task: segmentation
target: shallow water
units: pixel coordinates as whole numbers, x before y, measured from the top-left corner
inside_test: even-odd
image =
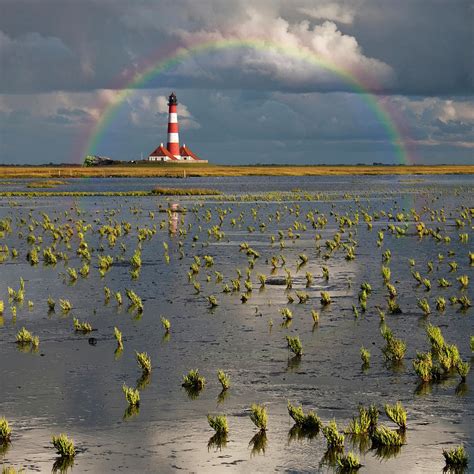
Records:
[[[462,292],[455,277],[465,274],[472,276],[468,253],[472,246],[472,220],[459,230],[453,223],[462,208],[473,204],[472,176],[407,176],[399,177],[258,177],[167,179],[80,179],[53,190],[84,191],[119,191],[152,189],[155,185],[215,188],[233,194],[299,190],[320,194],[320,200],[283,201],[240,202],[224,198],[93,197],[75,198],[0,198],[0,218],[11,216],[13,231],[0,240],[0,244],[17,248],[19,255],[0,264],[0,298],[6,303],[0,335],[0,416],[6,416],[13,429],[12,442],[0,455],[1,462],[34,471],[51,471],[56,456],[50,442],[51,435],[63,431],[73,438],[78,449],[72,472],[169,472],[179,469],[187,471],[285,471],[332,472],[335,467],[325,462],[326,442],[321,433],[313,438],[289,439],[293,424],[287,413],[287,400],[316,411],[325,424],[334,417],[341,429],[357,414],[357,405],[374,403],[383,411],[383,405],[401,400],[409,415],[406,443],[389,458],[372,449],[357,449],[346,437],[346,447],[359,453],[364,472],[440,472],[444,465],[442,450],[463,443],[472,459],[473,394],[472,373],[463,385],[456,374],[441,383],[421,387],[411,365],[416,352],[430,349],[424,329],[427,321],[440,326],[447,342],[457,344],[463,360],[472,361],[468,335],[473,334],[472,307],[463,312],[448,303],[445,313],[435,311],[435,297],[466,294],[472,299],[472,285]],[[75,231],[69,251],[62,241],[56,247],[70,256],[68,264],[31,266],[26,260],[28,230],[18,219],[42,221],[43,211],[58,225],[82,219],[96,230],[108,220],[133,223],[130,234],[119,237],[113,249],[95,233],[86,232],[86,239],[93,253],[89,277],[69,283],[66,267],[80,268],[82,263],[75,251],[79,242]],[[386,229],[389,222],[382,215],[369,231],[360,212],[360,222],[341,235],[345,243],[351,230],[357,243],[355,260],[347,262],[341,249],[325,260],[324,241],[332,238],[339,227],[331,213],[353,215],[356,208],[396,213],[414,208],[421,214],[424,207],[445,211],[446,222],[431,221],[428,212],[421,217],[427,225],[452,238],[449,244],[427,237],[420,241],[410,219],[406,236],[399,238],[386,231],[381,249],[376,246],[377,230]],[[386,307],[386,290],[380,275],[382,252],[391,249],[390,269],[403,314],[385,316],[389,327],[408,344],[404,363],[392,367],[383,360],[379,317],[375,306]],[[247,304],[241,304],[240,292],[224,294],[221,287],[242,270],[242,289],[249,258],[238,247],[245,241],[260,254],[251,275],[253,290]],[[271,275],[270,257],[283,254],[294,279],[293,290],[272,284],[259,291],[258,273]],[[264,403],[268,408],[269,424],[264,450],[253,449],[252,439],[257,432],[248,415],[251,403]],[[125,295],[125,288],[131,288],[143,299],[145,310],[140,318],[112,300],[104,305],[104,285]],[[230,428],[228,443],[220,449],[207,445],[213,433],[206,422],[207,413],[226,413]],[[140,278],[132,281],[128,262],[137,244],[136,226],[151,228],[156,223],[157,234],[143,242]],[[213,255],[215,266],[200,269],[201,293],[197,296],[187,274],[194,255]],[[181,386],[182,375],[196,367],[208,382],[198,397],[192,400]],[[142,386],[139,413],[124,419],[127,406],[121,388],[123,383]],[[23,325],[41,338],[37,353],[22,353],[15,343],[15,335]],[[97,255],[102,241],[105,255],[121,256],[120,243],[127,244],[123,262],[116,262],[102,279],[97,270]],[[18,288],[20,276],[25,279],[26,299],[13,318],[6,288]],[[366,312],[355,318],[352,309],[363,281],[373,285]],[[141,380],[133,351],[148,351],[154,367],[149,380]],[[70,314],[47,313],[47,297],[68,298],[74,306]],[[305,351],[300,361],[290,356],[284,336],[299,335]],[[215,374],[220,367],[230,374],[231,386],[224,400],[219,399],[220,387]],[[416,269],[433,283],[428,293],[410,275],[409,257],[416,259]],[[229,210],[220,229],[226,234],[221,241],[209,236],[207,230],[219,222],[217,208]],[[168,232],[168,215],[157,210],[175,201],[190,211],[170,216],[172,233]],[[313,230],[305,215],[310,211],[327,216],[326,228]],[[89,321],[96,330],[88,335],[76,334],[72,326],[72,318]],[[306,290],[311,299],[306,304],[287,303],[287,294]],[[124,333],[124,351],[116,358],[113,331],[115,325]],[[362,371],[359,353],[362,344],[372,352],[370,368]],[[419,298],[428,297],[433,313],[426,319],[416,304]],[[282,307],[290,307],[294,316],[291,326],[282,328]],[[308,226],[293,232],[301,235],[292,241],[286,233],[296,220]],[[328,308],[320,308],[320,290],[328,290],[333,300]],[[26,180],[1,185],[1,190],[25,190]],[[172,327],[169,338],[164,337],[160,316],[170,319]],[[216,295],[220,305],[211,310],[205,296]],[[437,279],[443,277],[454,283],[450,288],[438,288]],[[305,273],[311,271],[315,277],[311,288],[305,288]],[[279,249],[277,230],[284,231],[286,248]],[[296,263],[301,252],[310,258],[298,271]],[[313,325],[310,309],[321,311],[319,324]],[[169,244],[170,264],[165,263],[163,241]],[[321,278],[321,266],[329,267],[329,282]],[[448,260],[459,263],[456,273],[449,273]],[[322,251],[318,253],[314,234],[321,234]],[[469,244],[459,241],[459,232],[469,233]],[[223,283],[216,283],[214,270],[224,274]],[[395,428],[382,412],[379,421]],[[179,240],[183,242],[184,258],[179,258]],[[43,247],[51,244],[51,237],[45,233]],[[427,261],[434,261],[434,270],[428,274]],[[229,219],[243,217],[234,228]],[[89,337],[95,337],[97,345],[88,344]],[[188,229],[187,236],[179,235],[179,229]],[[274,217],[277,210],[282,216],[278,223]],[[282,267],[273,274],[285,276]],[[29,310],[27,299],[35,303]]]

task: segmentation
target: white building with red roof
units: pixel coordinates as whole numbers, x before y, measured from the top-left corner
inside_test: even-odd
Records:
[[[179,128],[177,112],[177,106],[178,104],[176,96],[173,91],[169,97],[168,104],[169,108],[168,125],[168,140],[166,148],[165,148],[162,142],[148,157],[148,161],[175,162],[202,163],[207,163],[208,161],[200,158],[185,145],[179,147]]]

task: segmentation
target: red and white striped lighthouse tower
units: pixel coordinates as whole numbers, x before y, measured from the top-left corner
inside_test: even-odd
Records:
[[[168,135],[167,150],[178,159],[182,157],[180,156],[179,133],[179,128],[177,116],[177,97],[173,91],[169,97],[168,105],[169,107],[168,130]]]

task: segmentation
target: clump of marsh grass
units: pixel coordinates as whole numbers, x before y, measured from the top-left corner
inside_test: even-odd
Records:
[[[59,300],[60,306],[61,308],[64,313],[68,313],[72,308],[72,305],[69,300],[65,299],[61,299]],[[49,305],[49,302],[48,303]]]
[[[135,352],[137,362],[139,366],[144,374],[148,374],[151,373],[152,368],[151,359],[147,353],[145,352],[139,352]]]
[[[307,302],[309,299],[309,295],[305,292],[301,291],[297,291],[296,294],[296,295],[298,298],[300,304]]]
[[[131,387],[129,387],[124,384],[123,383],[122,390],[125,396],[127,403],[132,407],[138,407],[140,403],[140,395],[138,389],[135,389]]]
[[[345,432],[356,436],[369,434],[374,431],[377,425],[378,419],[378,410],[375,405],[371,405],[367,408],[361,405],[358,409],[359,409],[359,415],[352,418]]]
[[[418,300],[417,304],[419,308],[421,308],[425,316],[427,316],[432,313],[431,312],[430,306],[426,298],[425,298]]]
[[[211,295],[207,297],[208,302],[211,308],[217,307],[219,304],[217,298],[213,295]]]
[[[316,310],[312,309],[311,311],[311,315],[314,323],[318,323],[319,321],[319,312]]]
[[[170,321],[164,317],[162,315],[161,319],[161,323],[166,333],[168,333],[170,331],[171,325]]]
[[[438,286],[442,288],[446,288],[451,286],[451,283],[447,280],[445,278],[441,278],[439,279],[438,280]]]
[[[5,466],[5,464],[2,468],[2,474],[25,474],[26,471],[23,469],[19,469],[18,471],[15,467],[11,466]]]
[[[10,442],[11,436],[11,431],[12,431],[6,418],[2,417],[0,419],[0,443],[3,444]]]
[[[389,267],[382,266],[381,271],[382,276],[384,280],[385,284],[389,283],[391,278],[391,271]]]
[[[413,366],[416,373],[420,378],[423,382],[427,382],[431,381],[434,375],[432,357],[431,353],[422,353],[418,352],[416,357],[413,361]]]
[[[322,428],[322,423],[319,417],[312,410],[305,414],[301,406],[293,406],[289,400],[287,405],[288,409],[288,412],[290,416],[294,421],[297,426],[306,431],[318,431]]]
[[[396,431],[382,425],[376,428],[371,435],[372,443],[376,446],[401,446],[403,443],[403,439],[401,435]]]
[[[183,381],[182,386],[184,387],[193,389],[199,391],[204,388],[206,380],[203,376],[199,375],[199,369],[193,369],[188,372],[188,374],[183,376]]]
[[[329,279],[329,271],[328,267],[324,266],[322,268],[322,276],[324,280],[328,281]]]
[[[224,391],[228,389],[230,386],[230,379],[229,375],[225,373],[222,369],[219,369],[217,373],[217,377],[222,386],[222,390]]]
[[[456,365],[456,369],[461,378],[461,382],[465,382],[467,375],[469,372],[471,367],[469,363],[459,360]]]
[[[440,296],[436,298],[436,309],[441,312],[446,310],[446,300],[444,297]]]
[[[281,313],[284,319],[288,321],[292,319],[293,318],[293,314],[291,310],[288,308],[282,308],[281,311]]]
[[[344,445],[344,440],[345,438],[343,434],[338,432],[337,423],[333,418],[327,425],[322,428],[323,435],[325,436],[327,443],[327,448],[330,450],[338,449],[342,449]]]
[[[360,356],[364,366],[367,367],[370,365],[370,358],[371,356],[370,351],[362,346],[360,349]]]
[[[74,330],[77,332],[87,333],[92,331],[93,330],[91,324],[87,322],[80,322],[77,318],[73,318],[73,322]]]
[[[345,454],[340,455],[337,457],[338,471],[341,472],[354,472],[361,468],[362,466],[357,455],[351,451],[347,455]]]
[[[48,309],[50,312],[54,312],[55,308],[55,304],[56,304],[54,299],[50,296],[49,296],[47,300]]]
[[[141,299],[134,291],[130,289],[126,289],[126,294],[131,304],[131,307],[136,309],[139,313],[142,313],[144,309],[143,304]]]
[[[469,461],[468,456],[465,451],[464,446],[460,445],[450,450],[443,450],[442,453],[445,459],[445,466],[447,470],[455,470],[456,472],[467,468]]]
[[[215,416],[207,415],[207,419],[209,424],[211,428],[215,430],[216,434],[223,435],[227,434],[229,430],[228,428],[228,424],[227,419],[225,415],[217,415]]]
[[[469,283],[469,279],[468,275],[463,275],[459,277],[458,276],[457,281],[460,283],[461,289],[465,289],[468,287]]]
[[[250,410],[251,410],[250,415],[251,420],[260,431],[266,431],[268,419],[266,407],[262,405],[256,404],[252,404]]]
[[[390,361],[397,362],[401,361],[404,357],[406,350],[406,343],[402,340],[394,336],[392,330],[388,326],[384,325],[381,329],[381,333],[386,342],[386,344],[382,351],[386,360]]]
[[[301,356],[303,352],[303,347],[298,335],[293,337],[291,336],[286,336],[287,343],[288,347],[297,357],[301,357]]]
[[[39,337],[37,336],[33,336],[33,334],[28,331],[25,327],[22,327],[20,331],[18,332],[16,336],[16,340],[17,344],[23,345],[27,345],[31,344],[31,345],[35,350],[39,345]]]
[[[123,349],[122,332],[116,327],[114,327],[114,336],[117,342],[117,344],[119,349]]]
[[[389,419],[398,425],[402,430],[406,430],[406,422],[407,416],[406,411],[403,407],[400,401],[397,401],[395,405],[386,404],[384,408],[385,408],[385,412]]]
[[[65,458],[71,458],[75,456],[76,452],[74,445],[73,440],[68,438],[66,434],[60,434],[57,436],[52,435],[52,443],[58,455]]]
[[[330,304],[331,302],[331,298],[329,293],[325,291],[322,291],[321,293],[321,297],[320,301],[323,306],[326,306]]]
[[[110,300],[111,296],[111,291],[106,285],[104,288],[104,296],[105,304],[108,304]]]
[[[403,312],[402,311],[397,301],[393,298],[389,298],[388,301],[388,309],[391,314],[400,314]]]

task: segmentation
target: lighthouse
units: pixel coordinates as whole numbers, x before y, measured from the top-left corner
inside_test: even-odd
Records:
[[[179,127],[177,113],[177,109],[178,103],[176,95],[173,91],[168,98],[168,105],[169,109],[168,114],[167,144],[165,149],[162,142],[148,157],[148,161],[184,161],[193,163],[207,163],[207,160],[203,160],[193,152],[185,145],[180,147],[179,140]]]
[[[168,136],[167,149],[176,159],[180,160],[179,131],[179,127],[177,115],[177,104],[178,106],[177,98],[174,92],[172,92],[169,97],[168,104],[169,108],[168,121]]]

